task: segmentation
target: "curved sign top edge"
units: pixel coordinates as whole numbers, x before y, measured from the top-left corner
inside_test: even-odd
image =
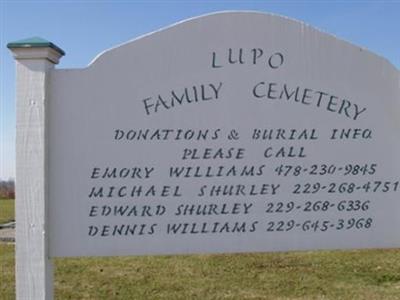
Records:
[[[88,69],[55,72],[50,75],[48,122],[49,251],[49,256],[98,256],[282,251],[295,250],[400,247],[400,201],[400,105],[399,72],[383,59],[304,24],[279,17],[257,13],[219,13],[186,21],[104,52]]]
[[[287,16],[271,13],[258,11],[244,10],[230,10],[226,11],[219,11],[196,16],[182,20],[148,33],[139,36],[127,41],[104,50],[95,56],[95,58],[85,67],[83,69],[92,67],[100,61],[108,56],[112,52],[129,45],[138,42],[143,39],[159,34],[178,27],[185,26],[191,23],[210,18],[221,16],[240,16],[238,15],[246,16],[261,16],[267,18],[274,19],[287,22],[299,27],[302,31],[306,28],[316,32],[321,35],[337,41],[361,51],[365,52],[384,62],[391,68],[400,74],[400,70],[387,58],[368,49],[368,48],[355,44],[323,30],[307,23]]]

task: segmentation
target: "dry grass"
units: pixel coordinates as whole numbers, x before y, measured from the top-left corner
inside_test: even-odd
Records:
[[[15,220],[15,214],[14,203],[14,199],[0,199],[0,224],[8,222]]]
[[[400,299],[400,250],[364,250],[362,251],[325,251],[264,254],[209,255],[139,257],[97,258],[56,259],[55,292],[55,299],[181,299],[324,299]],[[14,299],[13,276],[13,257],[14,247],[9,245],[0,245],[0,255],[2,268],[1,287],[0,291],[1,299]]]

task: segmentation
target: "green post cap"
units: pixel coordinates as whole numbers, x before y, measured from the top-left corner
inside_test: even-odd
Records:
[[[60,48],[51,42],[39,37],[31,37],[33,38],[24,39],[13,42],[11,42],[7,44],[7,48],[11,49],[22,48],[39,48],[48,47],[53,49],[58,52],[61,56],[65,56],[65,52]]]

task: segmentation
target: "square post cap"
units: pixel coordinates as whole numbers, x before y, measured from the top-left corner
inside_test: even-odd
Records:
[[[65,55],[65,52],[60,48],[51,42],[39,37],[30,38],[8,43],[7,46],[13,53],[16,60],[25,59],[46,59],[55,64],[58,64],[60,58]]]

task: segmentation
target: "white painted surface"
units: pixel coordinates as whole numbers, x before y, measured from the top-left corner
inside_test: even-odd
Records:
[[[41,60],[48,61],[54,64],[58,64],[59,62],[60,57],[60,53],[55,50],[55,49],[48,47],[28,47],[26,48],[15,48],[12,50],[14,58],[18,60]]]
[[[53,266],[48,254],[47,207],[47,184],[45,179],[47,175],[47,162],[46,157],[47,149],[46,116],[47,104],[46,93],[48,74],[53,67],[53,63],[42,57],[29,58],[28,51],[24,51],[24,58],[19,56],[19,50],[13,51],[17,60],[17,97],[16,158],[16,263],[16,293],[17,299],[26,300],[49,299],[53,299]],[[33,52],[38,53],[36,48]]]
[[[388,247],[399,247],[400,209],[398,183],[400,173],[399,72],[385,60],[371,53],[297,22],[280,17],[256,13],[227,13],[206,16],[176,25],[105,52],[84,70],[57,70],[51,75],[49,134],[50,256],[117,255],[215,252],[271,251],[286,250]],[[218,138],[201,142],[180,140],[138,141],[114,140],[116,129],[127,130],[184,129],[218,131]],[[235,176],[204,178],[169,178],[169,167],[193,167],[218,169],[220,165],[228,168],[233,165],[240,170],[245,165],[261,168],[262,176]],[[153,184],[158,191],[166,185],[179,188],[180,197],[106,197],[99,199],[88,196],[93,188],[142,186],[144,190]],[[186,88],[203,86],[210,100],[184,104],[168,109],[150,106],[147,114],[143,100],[150,97],[148,105],[154,105],[159,94],[165,99],[171,98],[171,90],[181,94]],[[316,131],[318,140],[283,141],[279,140],[267,141],[251,140],[254,128]],[[163,216],[129,217],[98,216],[98,209],[104,206],[123,205],[140,209],[147,204],[154,210],[159,205],[165,207],[166,212]],[[244,148],[243,159],[181,159],[185,148],[213,149]],[[215,204],[218,210],[224,204],[232,210],[235,202],[238,214],[199,216],[174,216],[180,205]],[[106,168],[155,168],[146,179],[100,179],[98,173]],[[207,197],[199,197],[200,188],[206,185],[244,185],[247,195]],[[310,89],[311,98],[305,98],[306,105],[292,100],[268,99],[266,87],[275,82],[269,96],[278,98],[285,84],[289,91]],[[329,140],[332,129],[371,129],[371,139]],[[304,146],[305,158],[264,158],[266,148],[292,147],[297,151]],[[195,223],[209,233],[167,234],[167,227],[173,223]],[[111,235],[113,226],[146,224],[149,234]],[[248,195],[252,184],[259,190],[262,184],[279,185],[276,195]],[[282,164],[302,167],[300,175],[279,176],[274,170]],[[246,233],[229,233],[215,222],[232,224],[246,222]],[[244,51],[243,64],[229,64],[227,57],[230,49]],[[315,203],[328,200],[330,207],[325,211],[306,212],[307,202]],[[314,164],[321,171],[324,164],[336,167],[334,174],[319,176],[310,174]],[[280,201],[286,208],[294,202],[295,208],[287,213],[266,213],[269,204],[278,209]],[[297,185],[301,185],[301,191],[316,183],[320,185],[317,193],[294,194]],[[89,236],[89,227],[112,226],[103,235]],[[355,175],[344,175],[347,165],[367,167]],[[377,192],[366,191],[367,182],[383,181]],[[268,67],[268,58],[272,56],[272,64],[279,62],[280,52],[284,63],[276,69]],[[254,64],[252,55],[259,53],[260,48],[265,55]],[[228,138],[233,129],[240,134],[237,141]],[[319,102],[316,91],[329,94]],[[363,210],[350,207],[361,203],[369,208]],[[344,203],[351,211],[343,211],[339,203]],[[389,192],[384,192],[384,182],[389,182]],[[282,220],[284,232],[277,230]],[[256,94],[262,98],[254,97],[253,90],[257,85]],[[244,204],[251,206],[246,214]],[[251,233],[253,223],[257,230]]]

